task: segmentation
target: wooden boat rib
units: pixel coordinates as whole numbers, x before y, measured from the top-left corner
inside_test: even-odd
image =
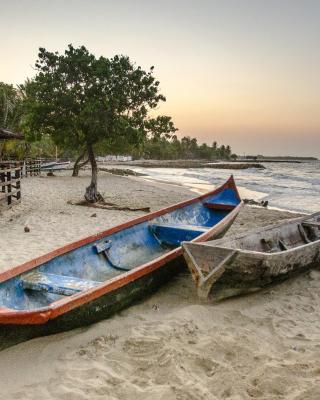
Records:
[[[230,226],[243,206],[232,175],[225,184],[211,192],[135,219],[68,245],[0,274],[0,349],[33,337],[50,334],[89,324],[105,318],[156,289],[184,267],[181,245],[181,241],[204,241],[212,238],[221,237]]]
[[[199,297],[203,299],[212,298],[216,300],[254,291],[274,282],[282,280],[307,269],[320,266],[320,212],[307,216],[294,219],[274,225],[243,235],[200,243],[182,243],[183,253],[197,287]]]

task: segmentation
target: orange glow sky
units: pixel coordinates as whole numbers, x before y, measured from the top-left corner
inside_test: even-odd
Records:
[[[34,75],[32,67],[37,57],[37,48],[43,46],[50,50],[63,51],[69,42],[76,46],[83,44],[96,55],[112,56],[117,53],[127,54],[144,68],[155,65],[155,73],[161,83],[162,92],[167,96],[167,102],[159,108],[159,112],[171,115],[179,130],[178,134],[198,137],[199,142],[211,143],[216,139],[219,143],[230,144],[237,154],[252,153],[279,155],[283,154],[320,156],[320,0],[229,0],[165,1],[61,0],[30,0],[26,1],[0,0],[0,81],[17,84]]]

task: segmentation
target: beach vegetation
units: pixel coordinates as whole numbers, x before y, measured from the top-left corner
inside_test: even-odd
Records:
[[[198,144],[196,138],[192,138],[189,136],[185,136],[180,139],[176,135],[172,135],[170,138],[164,137],[156,138],[156,137],[149,139],[148,137],[144,142],[143,147],[139,154],[135,154],[135,151],[127,153],[132,154],[135,158],[158,159],[162,160],[179,159],[194,159],[215,160],[219,159],[226,160],[234,159],[237,157],[232,152],[230,145],[223,145],[219,146],[215,140],[211,146],[205,143]]]
[[[12,85],[0,82],[0,127],[15,130],[19,129],[20,124],[22,116],[22,95],[20,90]],[[7,153],[13,148],[17,145],[21,146],[21,142],[20,144],[19,141],[11,140],[8,140],[0,142],[0,160],[6,157]]]
[[[17,88],[12,85],[0,82],[0,126],[3,128],[17,129],[19,127],[22,115],[22,98],[21,91]]]

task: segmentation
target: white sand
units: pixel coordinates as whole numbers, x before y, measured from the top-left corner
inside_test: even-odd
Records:
[[[83,329],[25,342],[0,353],[0,399],[7,399],[171,399],[265,399],[320,400],[320,271],[311,271],[299,277],[252,295],[236,298],[216,304],[201,304],[196,296],[194,287],[188,273],[181,275],[153,296],[107,320]],[[1,269],[17,264],[61,245],[141,214],[140,213],[94,210],[65,204],[68,199],[80,198],[88,178],[57,177],[53,178],[34,178],[23,181],[23,203],[1,216],[0,229]],[[154,185],[140,180],[100,174],[100,190],[120,205],[152,205],[156,208],[195,195],[180,188],[160,184]],[[246,207],[231,229],[230,234],[258,225],[262,226],[291,214]],[[26,223],[32,230],[25,234],[23,228]],[[98,217],[89,217],[95,212]]]

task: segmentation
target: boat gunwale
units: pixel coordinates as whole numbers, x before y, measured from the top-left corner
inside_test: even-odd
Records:
[[[246,254],[258,255],[262,255],[267,257],[270,258],[270,257],[285,254],[292,253],[298,250],[302,249],[302,250],[308,247],[316,244],[320,244],[320,239],[317,240],[309,243],[302,244],[286,250],[283,250],[271,253],[269,252],[261,252],[252,250],[242,249],[238,247],[229,247],[217,245],[215,246],[210,245],[206,243],[202,243],[199,245],[213,249],[218,248],[229,250],[233,250],[237,253]],[[184,243],[183,244],[183,248],[187,248],[188,243],[193,243],[191,242],[186,242]],[[195,243],[198,244],[200,243]]]
[[[0,308],[0,326],[3,324],[16,324],[25,325],[42,324],[46,323],[49,319],[53,319],[71,310],[98,298],[146,275],[159,268],[166,263],[182,255],[182,245],[165,254],[122,274],[110,279],[91,289],[58,300],[45,307],[34,309],[36,310],[15,310],[7,308]],[[222,232],[225,227],[235,218],[244,204],[240,196],[232,174],[225,183],[209,192],[148,214],[117,225],[106,230],[71,243],[54,250],[42,256],[36,258],[4,272],[0,273],[0,283],[2,283],[39,266],[57,257],[100,239],[104,237],[152,219],[167,213],[202,200],[207,197],[220,192],[227,188],[233,188],[240,203],[220,221],[207,231],[195,238],[192,242],[196,242],[205,240],[216,233]]]
[[[232,236],[225,238],[215,240],[202,243],[195,243],[199,245],[210,248],[221,248],[229,250],[234,250],[239,253],[245,254],[262,255],[266,256],[269,258],[273,256],[291,253],[300,249],[304,249],[308,247],[316,244],[320,244],[320,239],[318,239],[309,243],[304,243],[288,249],[273,253],[253,250],[243,249],[239,247],[229,247],[223,244],[230,242],[239,240],[245,238],[249,236],[253,236],[264,232],[268,232],[274,230],[284,226],[291,225],[305,221],[320,216],[320,212],[316,212],[302,217],[291,218],[280,223],[268,225],[257,230],[252,230],[246,233],[241,234]],[[183,248],[187,248],[189,243],[193,242],[183,242]],[[217,245],[209,245],[213,242],[217,242]]]

